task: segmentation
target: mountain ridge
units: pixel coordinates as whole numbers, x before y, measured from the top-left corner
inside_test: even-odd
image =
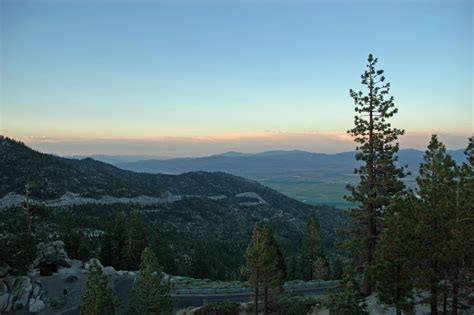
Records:
[[[220,172],[191,172],[175,175],[138,173],[120,169],[112,165],[89,158],[81,160],[68,159],[46,154],[33,150],[22,143],[8,138],[0,139],[0,201],[11,197],[19,202],[0,207],[0,212],[14,211],[19,216],[19,212],[14,209],[24,199],[26,182],[36,182],[36,187],[32,188],[30,197],[49,206],[53,206],[58,214],[70,211],[80,217],[85,227],[103,230],[107,222],[111,222],[118,211],[139,212],[146,216],[148,220],[155,222],[164,236],[182,252],[189,252],[197,238],[213,240],[233,251],[238,248],[240,258],[251,236],[253,225],[258,222],[270,222],[279,235],[281,243],[289,253],[296,253],[308,215],[313,212],[318,216],[328,246],[331,247],[336,237],[335,229],[343,219],[343,212],[335,207],[323,205],[313,206],[294,199],[254,181],[237,176]],[[168,202],[160,202],[153,198],[166,198],[171,196],[178,197]],[[144,198],[139,196],[149,198],[141,203],[132,198]],[[66,198],[82,201],[80,202],[62,202]]]
[[[349,151],[332,154],[311,152],[298,150],[286,151],[282,150],[276,151],[269,151],[253,154],[241,153],[232,151],[221,154],[195,158],[189,157],[185,158],[161,159],[150,159],[131,162],[124,162],[114,163],[115,166],[123,169],[151,173],[163,173],[176,174],[193,171],[221,171],[231,173],[237,175],[244,175],[250,172],[255,173],[263,173],[267,172],[272,173],[276,169],[289,169],[296,166],[300,169],[305,168],[314,168],[335,166],[333,165],[344,166],[346,171],[351,171],[360,164],[355,159],[355,151]],[[410,171],[413,172],[421,161],[424,152],[416,149],[403,149],[398,152],[399,161],[398,165],[409,165]],[[457,162],[464,160],[463,149],[456,150],[447,150]]]
[[[0,142],[0,176],[3,180],[0,189],[0,198],[12,193],[20,195],[24,194],[24,185],[29,181],[36,182],[37,187],[33,188],[31,195],[39,200],[48,200],[60,198],[67,193],[74,193],[89,198],[98,198],[105,196],[131,198],[139,196],[166,198],[169,194],[177,196],[201,196],[206,197],[225,196],[229,198],[234,198],[240,194],[254,192],[269,204],[304,209],[306,205],[256,182],[245,178],[221,172],[187,172],[177,175],[140,173],[121,169],[109,164],[89,158],[80,160],[63,158],[33,150],[22,143],[8,138],[2,138]]]

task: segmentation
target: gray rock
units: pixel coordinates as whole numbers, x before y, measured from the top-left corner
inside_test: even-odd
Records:
[[[36,258],[34,262],[35,267],[36,266],[42,261],[47,258],[50,259],[51,257],[55,259],[68,259],[67,253],[64,248],[65,247],[64,242],[60,241],[53,241],[55,242],[45,243],[39,243],[37,246],[37,251]]]
[[[21,309],[27,305],[29,300],[30,294],[33,288],[32,285],[30,278],[26,277],[22,276],[24,277],[17,277],[14,282],[12,287],[12,291],[11,294],[15,297],[15,301],[13,306],[13,310],[16,310]]]
[[[38,298],[37,299],[31,298],[29,302],[29,312],[32,313],[36,313],[41,311],[45,309],[45,307],[46,307],[44,302]]]
[[[103,267],[103,270],[104,274],[108,275],[112,275],[117,273],[116,272],[115,269],[111,266],[106,266],[108,267]]]
[[[85,265],[85,269],[88,270],[90,270],[94,264],[96,264],[101,268],[103,269],[104,268],[99,259],[95,258],[91,258]]]
[[[0,295],[7,293],[8,293],[8,288],[7,284],[4,280],[0,280]]]
[[[11,310],[12,302],[12,297],[9,293],[5,293],[0,295],[0,312],[7,311]]]
[[[11,291],[14,292],[20,291],[26,288],[29,288],[31,291],[31,279],[28,277],[24,276],[20,276],[13,279],[13,284],[11,287]]]
[[[32,287],[31,296],[32,298],[36,298],[40,296],[42,291],[42,287],[38,284],[36,283],[32,283]]]

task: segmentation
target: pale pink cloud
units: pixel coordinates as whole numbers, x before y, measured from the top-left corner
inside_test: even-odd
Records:
[[[68,137],[23,136],[18,138],[34,148],[44,152],[62,155],[86,155],[99,154],[122,155],[143,155],[177,157],[188,156],[203,156],[230,151],[237,151],[251,153],[273,150],[303,150],[315,152],[333,153],[354,150],[356,145],[350,135],[344,132],[282,132],[265,130],[245,133],[232,133],[196,136],[172,136],[112,138],[78,138]],[[472,132],[450,132],[418,131],[416,132],[407,132],[400,140],[401,148],[412,148],[424,150],[432,133],[437,133],[441,141],[445,143],[447,147],[453,149],[466,147],[468,137],[472,136]]]

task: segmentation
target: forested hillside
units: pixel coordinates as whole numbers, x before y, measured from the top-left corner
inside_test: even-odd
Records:
[[[223,173],[192,172],[179,175],[149,174],[122,170],[108,164],[88,158],[81,160],[67,159],[34,151],[22,143],[4,137],[0,143],[0,175],[2,179],[1,196],[5,198],[12,194],[25,195],[25,184],[30,183],[31,189],[30,197],[53,207],[53,215],[48,219],[59,227],[66,212],[71,214],[80,229],[106,231],[119,213],[140,214],[145,220],[152,236],[158,230],[163,241],[171,245],[172,256],[184,267],[188,261],[184,258],[190,256],[197,240],[212,253],[213,260],[220,265],[215,277],[235,279],[239,277],[238,269],[243,262],[243,254],[251,236],[253,226],[258,222],[267,222],[274,228],[286,256],[299,255],[307,217],[314,212],[319,219],[327,247],[332,250],[336,234],[336,228],[342,220],[342,211],[330,206],[311,206],[295,200],[251,180]],[[122,197],[144,196],[163,197],[163,202],[141,204],[137,202],[123,202]],[[68,192],[88,199],[82,203],[50,203]],[[104,196],[116,197],[113,202],[105,204],[101,201]],[[2,210],[17,214],[22,212],[12,208]],[[173,270],[185,274],[186,268]],[[171,194],[175,199],[166,199]]]

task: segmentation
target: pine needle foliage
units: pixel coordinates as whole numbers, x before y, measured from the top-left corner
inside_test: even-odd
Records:
[[[132,288],[130,304],[128,313],[132,315],[148,315],[171,314],[172,310],[172,302],[169,293],[170,288],[168,284],[163,283],[163,274],[156,257],[153,251],[148,246],[142,251],[139,276],[136,280]]]
[[[398,111],[394,103],[394,98],[390,94],[390,83],[385,81],[384,71],[376,68],[378,60],[373,55],[369,54],[366,69],[361,76],[361,82],[367,92],[350,90],[350,95],[354,102],[356,115],[354,121],[355,127],[347,131],[357,144],[356,159],[365,163],[354,172],[360,176],[360,182],[357,186],[347,185],[350,195],[345,198],[358,206],[349,211],[349,218],[347,226],[348,240],[345,245],[353,253],[354,262],[364,274],[364,293],[367,295],[371,293],[374,284],[369,271],[374,263],[374,256],[380,221],[384,208],[390,204],[390,197],[404,190],[404,185],[401,179],[405,176],[403,168],[395,166],[399,147],[398,138],[404,134],[404,130],[394,128],[389,121]]]
[[[82,303],[80,307],[80,315],[111,315],[117,313],[117,300],[114,295],[112,290],[108,286],[108,281],[101,268],[96,262],[91,267],[89,273],[86,286],[86,291],[82,298]]]

